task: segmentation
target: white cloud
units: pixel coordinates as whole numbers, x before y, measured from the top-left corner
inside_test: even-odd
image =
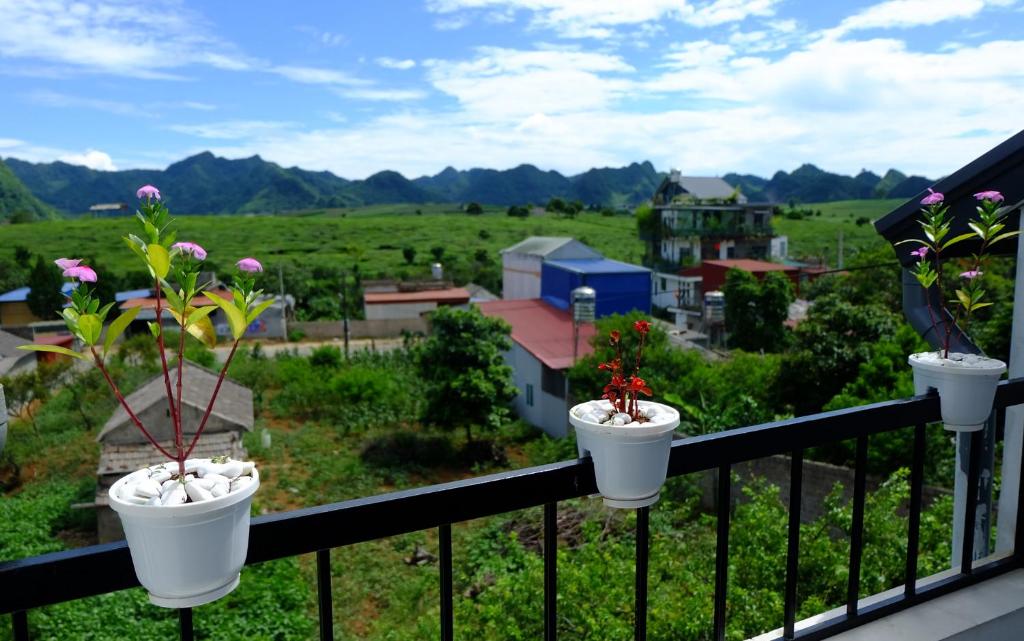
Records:
[[[97,150],[89,149],[85,153],[71,154],[66,154],[59,157],[59,160],[70,164],[81,165],[95,170],[110,171],[116,171],[117,169],[112,160],[110,155],[104,152]]]
[[[21,146],[25,144],[23,141],[17,139],[9,138],[0,138],[0,149],[13,148]]]
[[[342,97],[357,100],[377,101],[388,102],[405,102],[419,100],[426,97],[426,93],[420,90],[408,89],[366,88],[354,89],[341,90],[337,93]]]
[[[379,57],[374,60],[379,66],[390,69],[403,70],[413,69],[416,65],[416,61],[411,59],[399,59],[388,57]]]
[[[248,139],[265,135],[294,127],[297,125],[291,122],[251,120],[233,120],[199,124],[184,124],[172,125],[168,127],[171,131],[209,139]]]
[[[195,101],[184,101],[178,104],[184,108],[201,111],[212,111],[217,109],[216,105]]]
[[[858,30],[873,29],[907,28],[931,25],[952,20],[972,18],[988,6],[1007,4],[1004,0],[915,0],[888,0],[867,8],[842,20],[839,26],[826,32],[827,36],[836,37]]]
[[[154,1],[144,5],[123,0],[0,0],[0,55],[10,58],[27,58],[93,71],[144,78],[175,78],[170,70],[193,64],[202,64],[224,69],[244,69],[249,65],[227,44],[210,35],[202,19],[176,2]]]
[[[65,94],[48,90],[37,90],[29,93],[25,96],[30,102],[40,105],[58,108],[89,109],[120,115],[138,117],[148,117],[150,113],[131,103],[122,101],[99,99]]]
[[[345,86],[357,86],[369,84],[369,81],[355,77],[350,74],[336,70],[313,67],[281,65],[272,67],[268,70],[293,81],[308,84],[340,85]]]
[[[672,20],[699,27],[706,27],[741,21],[751,16],[772,16],[778,0],[716,0],[701,2],[689,2],[683,0],[432,0],[427,5],[429,10],[459,21],[460,28],[470,21],[469,12],[476,10],[486,11],[485,18],[497,10],[507,16],[517,11],[527,11],[532,15],[531,24],[533,28],[550,29],[567,38],[592,38],[603,39],[615,37],[617,27]]]

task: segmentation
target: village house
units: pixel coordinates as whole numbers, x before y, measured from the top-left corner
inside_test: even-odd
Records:
[[[26,286],[0,294],[0,327],[21,327],[49,319],[41,319],[32,312],[27,302],[31,288]],[[62,287],[61,292],[69,297],[74,287],[73,283],[67,282]]]
[[[97,436],[101,449],[97,475],[96,504],[98,533],[100,542],[117,540],[124,537],[118,517],[108,506],[108,490],[118,478],[137,469],[166,461],[143,436],[122,407],[118,407]],[[226,455],[236,459],[243,459],[247,456],[242,441],[244,433],[252,430],[254,423],[253,395],[250,390],[226,377],[223,383],[207,424],[191,457],[196,458]],[[127,397],[126,401],[156,440],[169,449],[175,440],[169,412],[164,380],[161,372]],[[192,438],[207,408],[219,374],[186,360],[182,392],[182,423],[186,441]],[[170,373],[172,380],[177,379],[177,366]]]

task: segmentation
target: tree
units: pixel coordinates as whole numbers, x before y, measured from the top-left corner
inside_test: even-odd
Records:
[[[479,215],[483,214],[483,208],[479,203],[475,202],[470,202],[466,207],[467,214],[474,215]]]
[[[402,250],[403,257],[407,265],[412,265],[414,261],[416,256],[416,249],[410,246],[405,246]]]
[[[788,308],[793,299],[792,284],[782,273],[769,272],[761,283],[749,272],[737,269],[729,269],[723,289],[726,303],[725,314],[726,329],[729,333],[729,341],[732,346],[743,350],[773,352],[780,351],[785,347],[787,335],[784,323],[788,316]]]
[[[552,197],[548,202],[545,208],[546,211],[550,212],[559,213],[563,213],[566,209],[566,204],[564,200],[557,197]]]
[[[61,273],[57,267],[38,255],[36,262],[29,275],[28,284],[31,289],[27,298],[27,304],[32,313],[40,319],[51,320],[57,315],[64,304],[66,298],[61,292],[63,281]]]
[[[430,383],[427,394],[426,420],[448,430],[464,427],[468,439],[472,440],[472,428],[476,426],[489,430],[499,426],[507,414],[507,405],[518,393],[512,381],[512,369],[504,363],[502,353],[512,347],[509,339],[510,327],[503,320],[485,317],[477,309],[465,310],[441,307],[431,316],[431,335],[415,350],[415,360],[422,377]]]
[[[436,262],[441,262],[446,250],[444,246],[435,246],[430,249],[430,252]]]
[[[514,205],[509,207],[507,211],[507,215],[511,217],[516,217],[525,218],[529,216],[529,209],[522,206]]]

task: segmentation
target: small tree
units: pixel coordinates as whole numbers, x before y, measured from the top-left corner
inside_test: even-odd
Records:
[[[475,202],[470,202],[466,207],[467,214],[474,215],[479,215],[483,214],[483,208],[479,203]]]
[[[761,283],[750,273],[742,270],[730,269],[723,287],[726,302],[725,321],[730,343],[734,347],[750,351],[764,350],[770,352],[780,351],[784,346],[786,338],[784,323],[788,316],[788,306],[793,301],[792,285],[784,275],[773,271],[767,274]]]
[[[436,262],[441,262],[444,256],[446,251],[444,246],[434,246],[429,250],[432,256]]]
[[[566,210],[566,204],[564,200],[557,197],[552,197],[548,202],[545,208],[547,212],[562,213]]]
[[[40,318],[50,319],[59,313],[65,301],[65,297],[61,292],[64,281],[58,268],[39,255],[29,275],[28,284],[31,289],[27,298],[28,307],[34,315]]]
[[[509,207],[507,211],[507,215],[511,217],[516,217],[525,218],[529,216],[529,210],[525,207],[517,205],[514,205]]]
[[[495,429],[507,415],[507,404],[515,397],[517,390],[513,384],[511,368],[504,364],[502,353],[512,347],[509,339],[510,327],[503,320],[485,317],[475,308],[469,311],[442,307],[431,318],[431,335],[416,349],[415,360],[424,379],[430,381],[425,419],[448,430],[463,427],[468,439],[472,440],[472,427],[478,426],[484,429]]]
[[[402,249],[402,254],[404,259],[407,264],[411,265],[415,261],[416,253],[415,247],[407,246]]]

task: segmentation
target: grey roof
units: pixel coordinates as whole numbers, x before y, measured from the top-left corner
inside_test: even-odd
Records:
[[[98,475],[117,474],[122,475],[149,466],[165,462],[168,460],[148,443],[134,443],[130,444],[103,444],[97,471]],[[189,458],[207,458],[215,456],[227,455],[238,460],[246,456],[239,432],[219,432],[221,433],[203,434]],[[173,446],[173,443],[161,443],[166,447]]]
[[[697,198],[704,199],[729,198],[736,190],[721,178],[715,177],[703,177],[677,176],[673,175],[671,180],[679,185],[683,190]]]
[[[22,350],[17,350],[18,346],[30,344],[30,341],[0,329],[0,357],[16,357],[20,358],[27,353]]]
[[[254,416],[251,390],[225,377],[211,415],[250,431],[254,424]],[[186,360],[187,366],[183,374],[182,405],[190,406],[204,412],[209,402],[218,377],[218,373]],[[163,373],[156,376],[126,397],[127,403],[137,415],[141,413],[154,404],[167,402]],[[107,434],[131,422],[123,407],[119,405],[96,438],[101,442]],[[170,371],[172,383],[177,379],[177,366]]]
[[[575,252],[580,256],[572,256],[579,258],[590,257],[599,258],[602,254],[571,237],[557,237],[531,236],[510,247],[503,249],[500,253],[518,253],[541,257],[547,257],[570,245],[574,246]]]

